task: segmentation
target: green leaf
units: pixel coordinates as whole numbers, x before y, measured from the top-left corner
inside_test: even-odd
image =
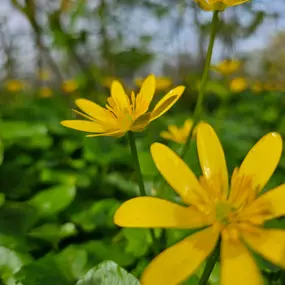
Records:
[[[271,123],[277,120],[278,116],[278,109],[276,107],[272,106],[271,107],[267,106],[269,107],[263,112],[263,117],[264,121]]]
[[[77,285],[133,285],[138,285],[140,284],[138,280],[132,275],[112,261],[104,261],[89,271],[88,272],[83,279],[79,280],[76,284]]]
[[[17,281],[24,285],[63,285],[73,285],[74,283],[69,280],[60,269],[54,256],[48,256],[29,264],[25,266],[17,273],[15,277]]]
[[[35,135],[37,136],[32,136],[24,140],[20,140],[18,144],[23,147],[27,149],[41,149],[45,150],[50,148],[51,147],[53,142],[52,138],[46,135]]]
[[[5,194],[0,192],[0,206],[1,208],[3,204],[4,206],[5,200]]]
[[[134,196],[138,196],[139,194],[139,189],[137,183],[128,179],[124,178],[121,173],[112,172],[106,176],[105,181],[106,182],[116,188],[129,195]]]
[[[72,171],[67,171],[59,169],[53,169],[46,168],[42,169],[40,176],[41,181],[47,183],[54,183],[71,184],[75,184],[76,180],[76,174]]]
[[[61,186],[56,186],[40,192],[33,197],[29,202],[29,204],[35,207],[38,211],[41,216],[49,216],[54,215],[62,211],[69,206],[69,205],[74,199],[76,194],[76,190],[74,186],[70,185],[59,185]]]
[[[53,224],[45,224],[41,226],[36,228],[29,232],[29,236],[32,237],[44,240],[50,243],[56,248],[58,244],[61,239],[74,235],[78,232],[77,231],[73,223],[67,223],[63,225]]]
[[[3,162],[4,158],[4,145],[2,141],[0,139],[0,167]]]
[[[0,236],[0,246],[3,246],[8,247],[12,250],[19,251],[26,251],[26,252],[32,249],[34,244],[35,243],[30,244],[27,240],[26,235],[17,234],[13,233],[2,233],[1,231]]]
[[[42,135],[47,133],[47,129],[45,125],[39,124],[34,124],[26,122],[20,121],[4,121],[6,122],[1,121],[0,124],[0,138],[5,139],[3,140],[20,139],[29,137]]]
[[[128,163],[131,158],[128,147],[119,145],[115,141],[108,138],[103,137],[95,140],[86,139],[84,142],[84,158],[88,161],[92,162],[92,163],[96,162],[104,166],[108,165],[115,162],[122,163]]]
[[[74,282],[78,280],[79,278],[83,277],[86,272],[85,268],[87,263],[88,256],[86,250],[80,248],[76,248],[76,247],[72,245],[68,247],[67,247],[56,256],[57,263],[59,266],[62,272],[64,272],[67,277]]]
[[[6,247],[2,246],[0,246],[0,269],[2,276],[8,277],[20,270],[22,266],[32,261],[32,258],[27,254],[22,253],[14,251]]]
[[[88,206],[84,203],[78,208],[76,212],[71,215],[71,218],[73,222],[79,225],[86,231],[91,231],[98,227],[111,228],[115,227],[113,221],[113,217],[115,212],[118,208],[120,206],[120,202],[114,199],[105,199],[95,202]]]
[[[121,243],[112,241],[111,241],[107,239],[103,240],[95,240],[82,244],[82,248],[86,249],[88,253],[89,260],[89,264],[93,265],[104,260],[108,259],[112,260],[121,266],[128,266],[134,263],[135,259],[135,257],[130,253],[125,251],[125,243]]]
[[[34,225],[38,219],[38,214],[36,209],[32,206],[26,203],[6,202],[0,209],[0,217],[1,215],[0,223],[1,233],[16,233],[14,234],[24,233],[30,229]]]
[[[149,230],[145,229],[124,228],[122,231],[124,235],[127,240],[126,252],[130,252],[131,253],[135,256],[137,257],[141,257],[147,253],[149,248],[151,245],[151,240],[149,237]]]

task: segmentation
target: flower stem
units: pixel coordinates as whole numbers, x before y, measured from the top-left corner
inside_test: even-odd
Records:
[[[197,100],[193,115],[193,126],[190,131],[185,144],[184,145],[181,152],[181,157],[183,158],[186,154],[189,148],[189,146],[191,139],[195,127],[199,121],[203,110],[203,106],[204,94],[205,89],[208,78],[209,70],[211,62],[214,44],[215,39],[217,31],[217,28],[219,20],[219,11],[214,11],[213,14],[211,28],[209,43],[206,58],[206,60],[202,77],[201,83],[199,87],[199,91]]]
[[[138,157],[137,147],[136,146],[135,137],[133,132],[129,131],[128,134],[129,143],[132,155],[134,160],[138,186],[139,186],[140,196],[145,196],[147,195],[146,192],[144,185],[143,178],[142,174]]]
[[[202,276],[198,284],[199,285],[207,285],[208,283],[209,278],[211,274],[217,260],[219,256],[219,243],[218,243],[211,255],[209,257],[206,263],[206,265],[203,272]]]
[[[145,188],[142,174],[139,161],[137,149],[136,144],[134,132],[130,131],[128,133],[128,138],[132,156],[134,161],[137,179],[138,187],[139,185],[140,196],[147,196],[147,194]],[[159,253],[160,249],[159,245],[157,242],[154,231],[153,229],[150,229],[150,233],[153,244],[154,250],[156,254]]]

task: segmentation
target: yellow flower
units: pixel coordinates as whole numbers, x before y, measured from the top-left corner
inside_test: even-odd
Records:
[[[185,124],[181,127],[180,128],[174,125],[169,125],[168,127],[168,131],[162,131],[160,134],[164,139],[171,140],[180,144],[185,144],[188,137],[189,133],[191,130],[193,125],[193,121],[189,119],[188,119],[183,123]]]
[[[67,93],[72,93],[78,89],[78,83],[74,80],[70,79],[72,80],[67,80],[63,82],[62,87],[63,91]]]
[[[6,89],[11,92],[18,92],[23,90],[24,88],[24,83],[23,81],[14,79],[10,79],[5,82]]]
[[[52,90],[50,88],[46,87],[42,87],[39,91],[39,96],[43,98],[47,98],[52,96]]]
[[[164,77],[156,77],[156,90],[161,91],[163,91],[169,88],[172,84],[172,82],[170,78]],[[136,79],[135,80],[135,84],[140,87],[142,86],[143,80],[142,78],[138,78]]]
[[[49,70],[43,69],[41,70],[39,70],[38,74],[38,78],[43,81],[45,81],[49,79],[50,79],[50,74]]]
[[[122,136],[129,131],[138,132],[142,131],[149,123],[162,115],[172,107],[181,96],[185,88],[184,86],[178,86],[170,91],[157,103],[152,111],[148,111],[155,92],[155,75],[149,75],[144,81],[138,94],[131,93],[131,98],[126,94],[122,85],[116,80],[112,83],[111,90],[111,95],[107,100],[108,104],[104,108],[91,101],[84,99],[79,99],[75,101],[76,105],[86,114],[78,111],[74,111],[90,121],[82,120],[72,120],[62,121],[61,124],[65,126],[76,130],[93,133],[87,137],[104,136],[113,136],[118,137]]]
[[[285,184],[259,195],[276,168],[282,153],[282,140],[279,134],[272,132],[261,138],[249,152],[243,161],[240,167],[235,169],[232,175],[230,188],[228,184],[228,172],[224,153],[220,142],[215,132],[211,126],[205,123],[200,123],[197,128],[197,144],[198,154],[202,171],[202,175],[199,180],[178,155],[166,146],[155,142],[151,147],[152,156],[158,169],[168,183],[181,197],[186,207],[169,201],[154,197],[139,197],[129,200],[122,204],[115,214],[114,219],[115,224],[124,227],[147,228],[176,228],[185,229],[200,228],[200,230],[162,252],[149,264],[142,276],[142,285],[177,285],[192,275],[213,250],[221,236],[221,249],[220,253],[221,267],[221,285],[239,285],[244,284],[259,285],[263,284],[262,277],[254,260],[247,248],[248,246],[271,262],[285,269],[285,230],[263,228],[265,221],[285,215]]]
[[[238,78],[234,78],[230,83],[230,88],[232,92],[238,92],[236,93],[244,91],[248,86],[246,79],[242,77],[236,77]]]
[[[206,11],[211,11],[215,10],[222,11],[226,8],[232,6],[238,5],[248,1],[250,0],[193,0],[198,4],[200,8]]]
[[[237,60],[225,60],[214,66],[212,66],[212,68],[220,73],[225,76],[229,75],[235,72],[240,68],[241,64],[241,62]]]

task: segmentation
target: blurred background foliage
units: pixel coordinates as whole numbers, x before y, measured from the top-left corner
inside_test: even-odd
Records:
[[[73,117],[74,99],[80,97],[88,98],[104,105],[113,79],[120,79],[128,90],[138,90],[142,77],[152,72],[159,76],[157,84],[157,98],[176,84],[185,84],[187,88],[182,98],[168,114],[138,135],[139,157],[148,193],[180,202],[175,194],[163,181],[153,163],[149,151],[152,142],[159,141],[168,144],[175,150],[179,150],[179,145],[162,139],[158,134],[170,124],[182,125],[185,119],[191,118],[204,63],[210,24],[210,14],[200,11],[191,0],[167,1],[135,0],[52,0],[2,0],[0,14],[0,192],[0,284],[44,285],[139,284],[137,279],[153,256],[150,236],[145,229],[120,229],[112,223],[113,214],[122,202],[138,194],[131,155],[125,138],[85,138],[83,134],[62,127],[59,122]],[[285,136],[285,117],[283,112],[285,105],[285,31],[282,19],[285,6],[283,1],[255,1],[229,9],[222,14],[214,56],[215,63],[228,58],[234,58],[240,62],[240,68],[228,74],[211,69],[211,79],[208,83],[204,119],[214,125],[225,149],[228,166],[231,171],[238,165],[251,147],[262,135],[270,131],[277,131]],[[258,257],[265,279],[276,284],[285,284],[284,272]],[[168,230],[163,238],[168,247],[188,235],[190,231]],[[285,155],[266,190],[285,181]],[[194,142],[185,160],[198,176],[200,171]],[[210,285],[219,284],[219,262],[210,279]],[[192,277],[184,285],[197,284],[203,267]],[[284,218],[268,223],[272,227],[285,228]],[[157,237],[162,231],[156,230]]]

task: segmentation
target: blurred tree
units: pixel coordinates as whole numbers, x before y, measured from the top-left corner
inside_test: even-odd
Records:
[[[7,19],[1,19],[0,22],[0,35],[1,51],[3,52],[4,58],[4,62],[5,78],[12,78],[14,74],[15,60],[13,55],[14,53],[14,48],[12,40],[12,38],[10,35],[6,26],[7,22]]]
[[[57,64],[52,57],[49,50],[45,45],[43,39],[43,31],[37,19],[37,7],[34,0],[25,0],[22,4],[16,0],[11,0],[12,5],[20,12],[24,15],[30,24],[31,27],[34,33],[35,41],[37,47],[39,51],[38,58],[38,71],[42,70],[42,55],[46,58],[48,63],[55,74],[57,79],[62,81],[63,77],[59,68]]]

